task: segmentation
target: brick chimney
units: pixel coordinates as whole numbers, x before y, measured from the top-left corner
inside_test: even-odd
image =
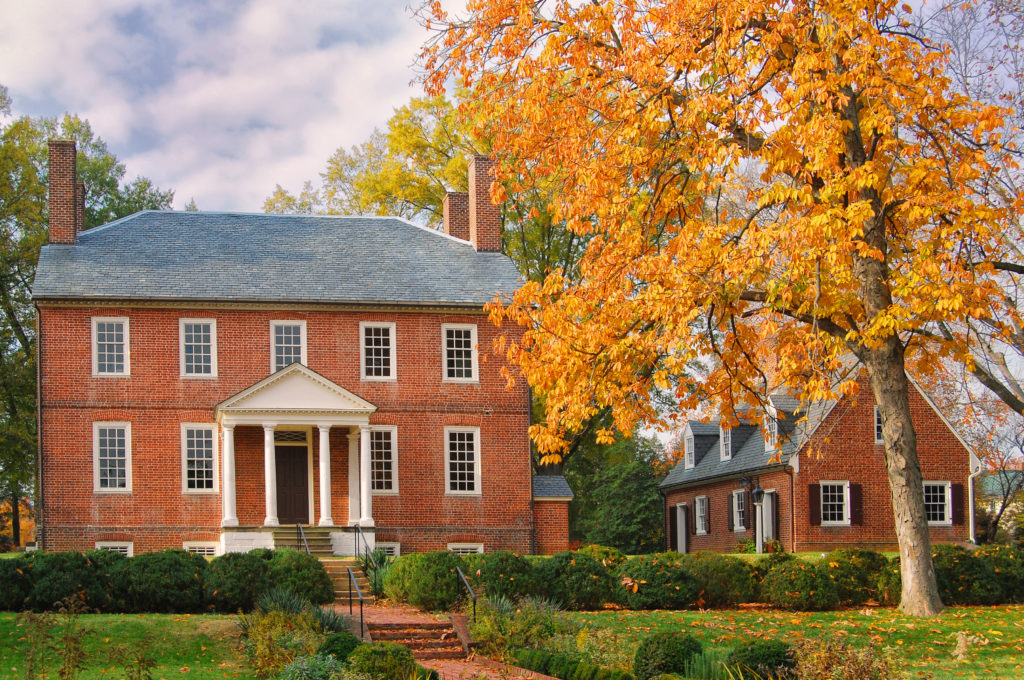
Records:
[[[443,199],[443,221],[445,234],[464,240],[469,240],[470,236],[469,219],[469,194],[464,192],[448,192]]]
[[[75,142],[71,140],[49,140],[49,242],[56,244],[75,244],[80,225],[80,196],[84,203],[84,184],[80,189],[77,183],[76,152]]]
[[[487,156],[475,155],[469,162],[469,190],[468,195],[469,211],[469,239],[477,251],[501,252],[501,231],[500,206],[493,204],[490,199],[490,187],[492,182],[494,162]]]

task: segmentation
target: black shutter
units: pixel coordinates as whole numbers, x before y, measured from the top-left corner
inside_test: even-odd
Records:
[[[711,531],[712,525],[710,518],[710,509],[711,505],[710,500],[711,496],[708,496],[706,501],[705,524],[705,533],[710,535]]]
[[[688,533],[691,535],[696,535],[696,523],[698,514],[696,508],[698,500],[694,499],[691,506],[687,506],[687,523]],[[689,510],[692,506],[692,512]]]
[[[727,502],[727,531],[733,531],[734,527],[734,500],[734,496],[730,493],[726,496]]]
[[[863,495],[862,484],[850,483],[851,521],[851,525],[859,526],[864,524]]]
[[[952,525],[963,525],[965,520],[964,515],[964,485],[956,483],[951,485]]]
[[[756,530],[756,520],[754,516],[754,507],[752,501],[752,496],[750,491],[746,491],[744,494],[744,499],[745,517],[744,519],[745,525],[744,529],[749,530]]]
[[[816,484],[808,484],[808,491],[809,515],[809,523],[813,526],[821,526],[821,504],[820,485]]]
[[[692,526],[692,514],[689,506],[682,506],[678,508],[681,515],[680,521],[687,527],[687,533],[692,533],[691,524]],[[689,552],[689,537],[687,536],[684,540],[684,542],[681,548],[680,552]]]
[[[678,514],[676,506],[669,506],[668,513],[668,547],[669,551],[678,551]]]
[[[772,522],[773,532],[773,540],[780,540],[780,511],[778,505],[778,494],[775,492],[770,493],[771,499],[772,514],[770,520]]]

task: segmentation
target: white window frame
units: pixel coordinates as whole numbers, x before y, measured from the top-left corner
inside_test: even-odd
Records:
[[[93,421],[93,469],[94,493],[101,494],[132,494],[132,466],[131,423],[124,422]],[[100,428],[123,428],[125,432],[125,474],[126,484],[125,488],[100,488],[100,451],[99,432]]]
[[[214,541],[187,541],[182,543],[182,549],[187,552],[198,554],[204,557],[210,557],[222,555],[220,542]],[[207,552],[212,549],[212,553]],[[196,552],[200,550],[204,552]]]
[[[765,438],[765,452],[773,452],[778,448],[779,430],[778,413],[773,407],[769,407],[765,411],[762,424],[764,431],[767,435]]]
[[[446,324],[441,325],[442,376],[442,381],[452,383],[474,383],[479,382],[478,344],[477,325],[473,324]],[[448,377],[448,355],[447,330],[470,330],[471,334],[470,340],[471,344],[471,369],[472,375],[468,378]]]
[[[182,378],[197,379],[217,379],[217,320],[210,318],[181,318],[179,322],[179,354],[180,374]],[[211,373],[206,374],[186,372],[186,351],[185,328],[186,324],[210,324],[210,360]]]
[[[849,480],[819,480],[819,510],[821,521],[821,526],[851,526],[851,507],[850,484]],[[844,520],[840,521],[825,519],[825,486],[843,486],[844,508]]]
[[[389,542],[377,541],[374,545],[374,549],[383,549],[389,556],[396,557],[401,556],[401,544],[398,542]]]
[[[94,377],[130,377],[130,327],[128,317],[92,317],[91,322],[92,375]],[[99,371],[97,325],[101,323],[123,323],[123,362],[124,370],[120,372]]]
[[[94,544],[94,548],[98,550],[107,550],[124,554],[128,557],[134,557],[134,545],[132,541],[96,541]]]
[[[398,428],[395,426],[373,426],[369,428],[370,432],[389,432],[391,435],[391,440],[392,448],[391,452],[392,474],[392,489],[388,490],[378,490],[372,489],[372,449],[371,452],[371,493],[375,496],[389,496],[398,495],[399,491],[398,458]]]
[[[928,526],[952,526],[952,484],[948,481],[923,481],[922,486],[923,492],[925,486],[940,486],[944,487],[945,510],[945,515],[946,519],[943,521],[928,521]]]
[[[684,469],[693,469],[695,465],[694,437],[692,432],[687,431],[684,435]]]
[[[731,430],[720,426],[720,460],[724,462],[732,459],[732,453]]]
[[[182,423],[180,427],[181,471],[181,479],[182,493],[190,495],[195,494],[213,494],[219,492],[219,450],[217,425],[209,423]],[[212,435],[213,451],[213,489],[188,489],[188,467],[187,432],[190,428],[194,430],[200,429],[210,431]]]
[[[444,439],[443,448],[444,452],[445,486],[445,495],[452,496],[482,496],[481,449],[480,427],[446,426],[444,430]],[[450,448],[450,433],[456,432],[472,432],[474,436],[474,491],[451,490]]]
[[[469,554],[484,554],[484,543],[447,543],[446,550],[462,555]]]
[[[396,350],[396,322],[378,322],[364,321],[359,324],[360,370],[361,381],[397,381]],[[385,376],[372,376],[366,374],[366,341],[365,332],[367,328],[389,328],[390,374]]]
[[[285,367],[276,367],[276,337],[275,328],[282,326],[300,326],[300,362],[303,366],[307,366],[307,325],[305,320],[293,320],[279,319],[270,321],[270,369],[272,374]]]
[[[884,439],[882,435],[882,425],[880,413],[877,405],[875,405],[873,409],[873,418],[874,432],[873,436],[875,444],[884,444]]]
[[[694,499],[694,511],[695,535],[708,535],[708,510],[709,500],[708,496],[699,496]]]
[[[746,489],[742,489],[731,492],[731,507],[730,509],[733,514],[733,528],[734,532],[745,532],[749,528],[745,525],[750,514],[750,508],[746,508]],[[740,513],[739,508],[741,498],[744,504],[743,519],[742,524],[740,521]]]

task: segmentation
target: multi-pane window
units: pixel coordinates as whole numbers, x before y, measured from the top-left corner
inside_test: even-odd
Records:
[[[395,378],[395,327],[393,323],[380,324],[360,323],[362,339],[361,352],[363,369],[362,374],[364,379],[375,380],[389,380]]]
[[[877,406],[874,406],[874,439],[875,443],[884,443],[882,425],[882,420],[881,415]]]
[[[950,484],[946,482],[923,482],[925,513],[928,524],[952,524],[950,505]]]
[[[182,429],[183,475],[183,492],[211,492],[216,490],[216,436],[213,426],[183,424]]]
[[[181,319],[180,324],[180,341],[181,375],[192,377],[216,377],[217,372],[216,355],[216,321],[211,319]]]
[[[444,379],[448,381],[473,381],[477,380],[476,355],[476,325],[459,325],[443,324],[442,329],[444,348]]]
[[[747,523],[746,492],[742,490],[733,492],[733,509],[734,513],[733,517],[734,521],[733,526],[735,531],[742,531],[746,529]]]
[[[849,509],[849,482],[826,482],[822,481],[820,485],[821,521],[823,525],[831,524],[835,525],[842,524],[849,524],[850,520]]]
[[[129,423],[104,423],[96,422],[94,426],[94,491],[99,492],[126,492],[131,490],[130,427]]]
[[[446,474],[447,494],[466,494],[477,495],[481,493],[479,481],[479,450],[478,446],[479,428],[445,428],[446,444]]]
[[[306,364],[306,326],[304,321],[271,321],[271,327],[272,353],[271,357],[273,373],[280,370],[295,362]]]
[[[371,488],[373,492],[397,493],[395,443],[395,429],[374,429],[369,432],[370,442],[370,458]]]
[[[765,443],[766,451],[774,451],[778,443],[778,419],[777,414],[773,411],[767,411],[764,415],[763,422],[763,426],[765,434]]]
[[[129,330],[127,318],[92,318],[93,349],[93,375],[100,376],[129,376]]]
[[[695,465],[694,438],[692,433],[687,432],[684,438],[684,469],[692,469]]]
[[[731,460],[732,453],[731,430],[724,428],[720,428],[720,460],[725,461]]]
[[[708,496],[703,496],[695,498],[695,532],[700,535],[707,534],[709,526],[708,517]]]

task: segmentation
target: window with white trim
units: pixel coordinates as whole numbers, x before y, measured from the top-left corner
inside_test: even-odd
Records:
[[[131,423],[121,422],[93,422],[94,491],[98,493],[126,493],[131,491],[132,485],[131,460]]]
[[[393,427],[374,427],[369,431],[370,445],[371,490],[376,494],[398,494],[397,465],[397,429]]]
[[[444,431],[446,452],[446,493],[450,495],[480,495],[480,430],[476,427],[445,427]]]
[[[374,547],[375,550],[380,550],[390,557],[396,557],[400,556],[400,543],[396,542],[386,542],[376,541]]]
[[[924,481],[923,488],[926,519],[929,525],[952,525],[952,513],[951,482],[936,482]]]
[[[127,317],[93,317],[92,322],[92,370],[93,376],[102,376],[121,377],[130,375],[130,355],[129,322]]]
[[[733,492],[732,497],[733,525],[734,531],[745,531],[747,527],[747,517],[748,513],[746,505],[746,491],[741,489]]]
[[[360,322],[362,380],[396,380],[395,361],[396,352],[395,345],[395,323],[365,322]]]
[[[276,320],[270,322],[271,346],[271,371],[276,372],[296,362],[306,365],[306,321],[294,321]]]
[[[874,442],[877,444],[884,444],[884,441],[881,415],[877,405],[874,408]]]
[[[447,543],[447,550],[455,553],[459,555],[482,554],[484,551],[483,543]]]
[[[708,496],[700,496],[695,499],[695,533],[698,535],[706,535],[709,529],[708,516]]]
[[[443,377],[444,381],[457,382],[473,382],[477,380],[477,325],[442,324],[442,329],[444,358]]]
[[[100,550],[104,550],[121,554],[127,557],[133,557],[134,551],[133,542],[129,541],[97,541],[94,545],[95,549]]]
[[[196,541],[183,543],[183,550],[190,553],[206,557],[212,557],[219,555],[220,546],[218,542]]]
[[[216,319],[179,319],[179,330],[180,371],[182,377],[194,377],[213,378],[217,377],[217,362]]]
[[[199,424],[183,423],[181,427],[182,473],[182,493],[211,493],[217,491],[217,438],[215,426],[207,424]]]
[[[720,426],[720,461],[731,461],[732,453],[731,430]]]
[[[687,432],[684,437],[684,469],[691,469],[695,467],[694,437],[691,432]]]
[[[850,482],[846,481],[820,481],[821,522],[823,526],[846,526],[851,524]]]
[[[765,448],[766,452],[774,451],[778,445],[779,426],[777,413],[772,409],[765,411],[763,419],[763,427],[765,435]]]

